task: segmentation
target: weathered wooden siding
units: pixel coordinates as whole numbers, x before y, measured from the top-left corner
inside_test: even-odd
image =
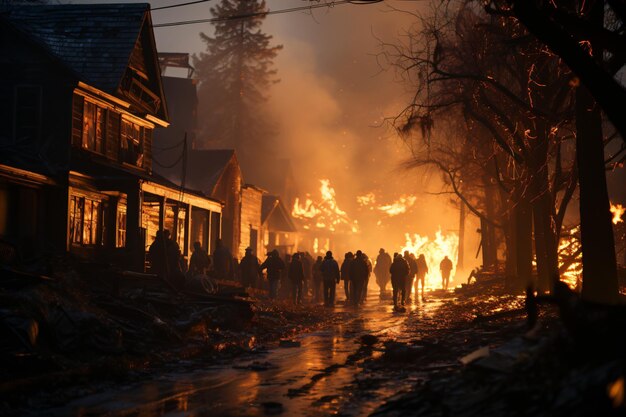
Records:
[[[239,251],[239,259],[245,254],[245,250],[249,245],[252,249],[256,256],[263,255],[263,251],[261,227],[262,191],[253,187],[247,186],[242,187],[241,208],[241,224],[240,231],[241,233]],[[251,239],[251,229],[257,230],[257,239],[256,246],[252,247]]]

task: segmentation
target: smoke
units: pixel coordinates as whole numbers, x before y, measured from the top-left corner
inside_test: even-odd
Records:
[[[398,167],[411,156],[410,150],[392,130],[385,126],[384,119],[395,115],[409,102],[411,91],[397,81],[393,70],[383,71],[375,58],[381,41],[397,42],[414,20],[410,15],[390,11],[383,6],[349,6],[311,15],[300,15],[282,20],[268,18],[264,27],[284,48],[276,61],[280,81],[271,91],[270,110],[278,121],[277,151],[291,160],[302,198],[309,193],[315,200],[322,178],[328,178],[336,191],[338,204],[351,218],[359,221],[361,232],[341,242],[348,247],[338,247],[340,251],[361,248],[374,255],[382,245],[392,252],[398,250],[405,245],[405,232],[433,236],[440,225],[443,231],[458,231],[459,217],[458,210],[450,201],[453,196],[435,196],[442,188],[441,177],[434,171],[404,171]],[[416,202],[404,213],[393,217],[357,203],[357,196],[373,193],[380,204],[391,204],[404,195],[416,195]],[[469,219],[466,228],[466,242],[469,252],[475,251],[478,244],[474,231],[476,226]]]

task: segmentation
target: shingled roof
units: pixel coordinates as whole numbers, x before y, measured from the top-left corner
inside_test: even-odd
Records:
[[[2,15],[18,28],[40,42],[48,51],[82,79],[82,81],[110,94],[114,94],[129,63],[129,59],[139,35],[149,7],[148,3],[131,3],[127,4],[80,4],[58,5],[12,6],[2,11]]]

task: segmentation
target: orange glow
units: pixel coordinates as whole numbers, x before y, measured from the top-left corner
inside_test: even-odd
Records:
[[[405,213],[410,207],[414,205],[417,200],[417,197],[411,195],[407,196],[403,194],[398,200],[390,204],[378,207],[378,210],[382,211],[390,216],[394,216]]]
[[[336,193],[328,179],[320,179],[320,199],[314,202],[308,195],[303,205],[296,197],[292,211],[292,217],[308,221],[304,228],[310,228],[325,229],[333,232],[337,230],[342,229],[355,233],[359,231],[357,220],[351,220],[345,211],[341,210],[338,205],[336,199]]]
[[[442,283],[441,274],[439,268],[440,263],[446,255],[453,263],[453,267],[449,282],[449,288],[454,288],[454,282],[459,239],[457,234],[453,232],[444,235],[439,227],[434,240],[430,240],[427,236],[422,236],[415,233],[412,237],[409,233],[405,233],[406,239],[405,245],[401,250],[402,255],[407,250],[412,253],[418,258],[420,254],[424,254],[429,271],[425,279],[425,288],[429,290],[442,288]]]
[[[561,238],[558,249],[559,257],[559,267],[563,266],[565,258],[570,258],[577,253],[576,258],[569,266],[566,270],[561,273],[561,281],[565,282],[570,288],[575,289],[581,278],[582,272],[582,252],[580,252],[581,244],[578,236],[581,227],[577,226],[569,231],[569,235]]]
[[[619,222],[623,222],[622,216],[623,216],[626,211],[626,208],[619,204],[613,205],[615,204],[610,203],[610,211],[613,215],[613,216],[612,220],[613,224],[618,224]]]

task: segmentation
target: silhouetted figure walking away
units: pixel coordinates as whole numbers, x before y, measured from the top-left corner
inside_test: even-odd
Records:
[[[324,305],[329,307],[334,305],[336,284],[338,284],[340,280],[340,273],[338,263],[333,259],[331,251],[328,251],[320,267],[323,279],[324,293]]]
[[[350,265],[350,277],[352,285],[351,290],[352,290],[351,299],[353,305],[356,306],[362,301],[362,293],[369,273],[368,266],[362,251],[358,250],[355,258]]]
[[[162,278],[167,278],[168,274],[168,268],[166,252],[166,240],[163,229],[156,232],[155,239],[150,246],[148,251],[148,255],[150,262],[150,271]]]
[[[317,259],[313,265],[312,269],[313,281],[313,296],[316,303],[322,301],[323,295],[322,297],[323,289],[323,278],[321,270],[321,266],[324,259],[320,256],[318,256]]]
[[[194,249],[190,259],[188,273],[188,277],[193,277],[197,275],[206,275],[209,269],[211,262],[209,257],[206,251],[202,247],[200,242],[197,241],[193,243]]]
[[[418,294],[418,288],[421,283],[421,295],[423,302],[425,299],[424,293],[425,289],[425,277],[429,270],[424,255],[420,254],[417,260],[417,278],[415,282],[415,296],[417,300]]]
[[[341,267],[341,278],[344,282],[344,290],[346,297],[346,303],[349,303],[351,299],[351,288],[352,284],[350,276],[350,265],[354,258],[354,254],[351,252],[347,252],[344,257]]]
[[[360,302],[361,304],[365,303],[367,295],[369,280],[373,270],[373,266],[371,261],[367,255],[367,254],[363,253],[363,257],[367,266],[367,270],[368,270],[366,278],[364,283],[361,289],[361,297]]]
[[[303,293],[304,297],[307,297],[309,293],[309,289],[313,288],[312,275],[312,268],[314,263],[314,259],[312,257],[309,252],[301,252],[301,260],[303,265],[304,271],[304,280]]]
[[[232,256],[229,250],[225,247],[219,238],[216,243],[216,247],[213,254],[214,268],[215,274],[215,278],[220,279],[227,279],[233,275],[232,270]]]
[[[444,290],[448,289],[449,280],[451,271],[453,267],[452,261],[446,256],[443,259],[440,264],[440,268],[442,279],[442,286]]]
[[[409,303],[411,302],[411,293],[413,286],[414,279],[418,269],[417,262],[413,254],[408,251],[404,251],[404,258],[409,266],[409,272],[405,283],[406,295],[406,302]]]
[[[242,284],[244,288],[251,287],[256,287],[259,276],[260,266],[258,258],[252,253],[252,249],[248,247],[245,251],[245,254],[241,261],[239,265],[239,271],[241,279]]]
[[[401,304],[405,305],[406,287],[406,279],[409,273],[409,265],[400,254],[395,253],[393,262],[390,268],[391,279],[393,290],[393,301],[395,310],[399,310],[398,299],[398,294],[401,293]]]
[[[303,286],[305,277],[304,272],[304,268],[299,253],[294,253],[289,268],[288,274],[291,286],[291,293],[294,304],[301,304],[303,296]]]
[[[267,258],[260,267],[261,271],[267,268],[267,276],[269,284],[270,290],[270,299],[276,299],[280,280],[281,276],[281,272],[285,267],[284,262],[280,259],[279,254],[277,250],[273,250],[273,251],[269,253]]]
[[[382,248],[381,248],[377,257],[375,266],[374,267],[374,273],[376,277],[376,282],[380,289],[380,297],[382,298],[386,291],[386,287],[389,282],[390,278],[390,274],[389,269],[391,265],[392,261],[391,256]]]

